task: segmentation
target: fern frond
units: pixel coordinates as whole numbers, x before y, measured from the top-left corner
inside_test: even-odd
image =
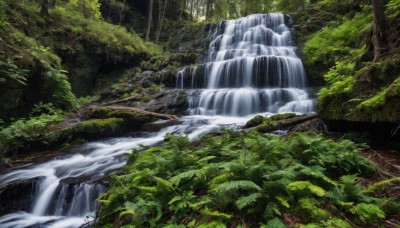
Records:
[[[215,192],[218,194],[221,194],[227,192],[236,190],[241,189],[252,190],[261,191],[262,189],[258,185],[251,181],[245,180],[240,180],[236,181],[232,181],[226,182],[220,184],[215,188],[210,191]]]
[[[228,220],[232,218],[232,215],[216,211],[212,211],[208,208],[205,208],[205,209],[201,211],[201,214],[212,217],[214,217],[222,219]]]
[[[326,194],[325,190],[320,187],[313,184],[308,181],[298,181],[290,183],[287,187],[287,189],[291,191],[308,190],[312,193],[316,195],[321,197],[326,195]]]
[[[191,170],[189,171],[183,172],[169,179],[169,181],[178,186],[183,179],[187,179],[195,177],[202,178],[206,179],[205,178],[205,175],[203,170]]]
[[[158,190],[162,189],[170,191],[173,191],[175,189],[173,185],[170,181],[154,176],[153,178],[157,181],[157,188]]]
[[[262,194],[260,193],[255,193],[248,196],[245,196],[240,198],[235,202],[236,206],[240,209],[244,209],[243,208],[252,204],[258,200],[262,197]]]
[[[155,193],[157,192],[157,188],[153,186],[154,187],[144,186],[137,186],[135,187],[142,191],[151,193]]]

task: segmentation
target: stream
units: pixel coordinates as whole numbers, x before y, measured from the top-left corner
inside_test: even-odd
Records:
[[[278,13],[253,15],[235,20],[225,21],[216,24],[206,34],[210,41],[208,53],[197,66],[181,68],[177,76],[177,88],[185,90],[189,94],[187,116],[180,118],[175,125],[164,127],[159,132],[139,132],[122,137],[102,140],[85,144],[74,150],[68,155],[60,156],[39,164],[29,164],[13,168],[0,175],[0,186],[23,180],[38,178],[32,190],[30,203],[20,210],[0,217],[0,227],[8,228],[15,227],[79,227],[93,220],[98,206],[96,199],[107,190],[100,180],[126,165],[126,157],[132,150],[155,145],[162,143],[166,134],[185,134],[191,140],[195,140],[205,134],[223,128],[236,128],[242,126],[252,117],[258,114],[267,115],[290,112],[306,113],[315,111],[315,101],[309,94],[306,84],[306,74],[302,63],[298,56],[291,29],[285,24],[290,18]],[[165,124],[166,121],[159,121],[154,124]]]

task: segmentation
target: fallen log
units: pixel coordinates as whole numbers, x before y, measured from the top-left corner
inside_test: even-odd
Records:
[[[314,113],[311,114],[306,114],[292,117],[288,118],[275,120],[271,120],[271,118],[274,119],[273,117],[269,118],[265,118],[265,121],[257,126],[249,128],[247,129],[250,130],[254,129],[261,133],[267,133],[282,129],[291,127],[305,122],[314,119],[318,117],[318,115]]]
[[[115,111],[121,110],[126,111],[138,113],[144,115],[155,117],[160,119],[171,120],[175,120],[179,117],[175,115],[166,114],[162,114],[153,112],[146,111],[136,108],[123,106],[115,105],[111,105],[109,106],[102,107],[96,106],[100,108],[106,108]],[[88,107],[91,108],[91,106]]]

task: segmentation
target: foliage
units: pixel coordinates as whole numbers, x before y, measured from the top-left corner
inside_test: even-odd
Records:
[[[330,88],[323,88],[319,91],[318,95],[319,101],[318,106],[322,107],[328,102],[333,99],[343,98],[343,96],[348,96],[353,91],[353,87],[355,83],[355,79],[353,76],[355,73],[355,66],[352,64],[348,64],[341,62],[337,62],[335,67],[331,68],[325,76],[325,81],[329,84]]]
[[[387,9],[388,15],[392,16],[390,17],[395,17],[400,16],[400,0],[390,0],[387,4]]]
[[[29,148],[29,144],[34,142],[39,139],[46,143],[45,141],[52,140],[58,136],[53,135],[55,130],[52,126],[59,122],[63,119],[62,113],[58,110],[54,109],[53,104],[40,104],[35,107],[33,114],[39,113],[38,115],[27,118],[18,119],[8,126],[7,126],[0,131],[0,158],[5,155],[2,153],[17,151],[21,148],[23,150]]]
[[[69,1],[73,6],[75,10],[77,10],[82,11],[83,15],[88,18],[92,17],[96,18],[100,18],[101,17],[100,8],[100,2],[99,4],[98,0],[69,0]]]
[[[349,59],[351,60],[360,56],[363,52],[364,47],[363,40],[363,36],[370,27],[371,26],[372,16],[370,9],[366,8],[363,12],[357,13],[355,17],[351,19],[345,18],[333,25],[324,27],[322,30],[316,33],[305,43],[304,50],[304,58],[306,65],[323,64],[328,67],[332,67],[337,60]]]
[[[132,32],[127,32],[126,28],[108,23],[96,17],[85,17],[85,14],[80,12],[75,9],[75,5],[71,3],[72,4],[61,4],[53,10],[52,15],[57,22],[55,27],[59,30],[58,32],[63,33],[71,31],[74,36],[87,42],[95,46],[98,46],[97,51],[100,52],[106,52],[109,58],[115,61],[121,61],[125,59],[129,59],[129,57],[139,55],[148,55],[159,54],[161,51],[160,47],[150,42],[145,42],[136,34]],[[82,8],[78,6],[77,8]]]
[[[304,224],[308,223],[320,226],[337,222],[349,227],[344,220],[353,216],[354,223],[360,226],[377,223],[385,216],[380,206],[381,200],[365,195],[357,181],[356,175],[367,175],[375,170],[373,165],[365,158],[359,155],[355,144],[347,140],[335,142],[320,135],[310,136],[299,134],[286,138],[275,136],[263,136],[255,132],[242,132],[226,131],[220,136],[206,136],[198,142],[190,143],[185,136],[167,136],[165,146],[154,147],[143,152],[133,151],[123,174],[115,175],[112,188],[99,199],[103,204],[98,216],[100,227],[112,225],[117,216],[129,215],[130,225],[141,226],[163,227],[168,224],[180,224],[189,227],[211,226],[211,223],[218,223],[222,227],[235,225],[250,226],[273,225],[285,227],[279,217],[284,213],[291,213],[300,218]]]

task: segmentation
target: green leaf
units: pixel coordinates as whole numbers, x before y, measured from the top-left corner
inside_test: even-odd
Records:
[[[267,223],[267,227],[270,228],[284,228],[288,227],[280,220],[282,219],[276,218],[275,218],[271,220]]]
[[[171,182],[178,186],[179,186],[180,182],[184,179],[193,178],[193,177],[204,178],[205,180],[205,176],[203,171],[201,170],[191,170],[189,171],[183,172],[169,179]]]
[[[212,211],[208,208],[205,209],[201,211],[202,214],[207,216],[214,217],[222,219],[228,220],[232,218],[232,215],[224,213],[223,213],[216,211]]]
[[[383,219],[385,218],[385,214],[377,205],[371,204],[362,203],[357,205],[350,210],[352,213],[358,215],[361,220],[370,224],[373,224],[377,222],[378,220]]]
[[[258,193],[255,193],[248,196],[241,197],[235,202],[236,206],[240,209],[244,209],[243,208],[252,204],[258,200],[258,199],[262,197],[262,194]]]
[[[290,206],[288,202],[288,199],[284,197],[280,196],[276,196],[278,197],[274,197],[280,202],[281,205],[287,208],[290,208]]]
[[[245,180],[241,180],[237,181],[233,181],[225,182],[220,184],[215,188],[210,191],[215,192],[218,194],[222,194],[223,193],[232,191],[240,189],[251,190],[261,191],[262,190],[258,185],[251,181]]]
[[[318,196],[322,197],[326,195],[326,194],[325,190],[320,187],[313,184],[308,181],[297,181],[289,184],[287,187],[290,191],[308,190],[312,193]]]

